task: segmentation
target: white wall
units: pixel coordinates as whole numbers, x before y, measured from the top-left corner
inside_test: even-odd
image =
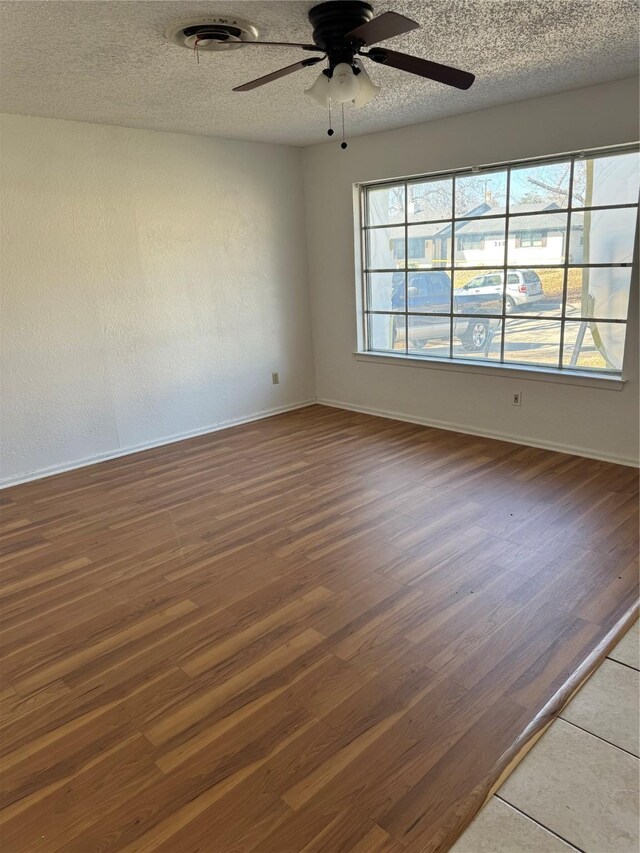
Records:
[[[306,215],[317,390],[318,399],[364,410],[395,414],[422,422],[596,456],[632,464],[638,460],[638,278],[635,270],[633,304],[626,351],[624,390],[617,391],[495,375],[479,375],[443,368],[374,363],[356,359],[356,296],[354,258],[353,183],[511,160],[636,141],[638,137],[638,85],[636,80],[623,80],[353,139],[345,152],[335,143],[316,145],[305,150]],[[514,390],[523,391],[522,408],[510,405]]]
[[[305,247],[302,152],[294,148],[16,116],[2,117],[0,192],[2,220],[1,394],[2,482],[9,483],[190,434],[314,398],[444,426],[633,463],[638,458],[638,394],[637,273],[623,392],[520,379],[357,361],[352,183],[633,141],[638,135],[638,84],[626,80],[353,139],[345,152],[334,142],[304,150],[307,238]],[[314,380],[306,261],[310,277],[316,369]],[[513,390],[523,391],[522,408],[510,406]],[[271,370],[280,371],[281,385],[271,386]]]
[[[296,148],[6,115],[1,124],[2,283],[1,340],[2,367],[1,410],[3,481],[12,482],[32,474],[110,455],[313,398],[314,385],[306,262],[301,152]],[[270,384],[273,370],[280,371],[280,386]]]

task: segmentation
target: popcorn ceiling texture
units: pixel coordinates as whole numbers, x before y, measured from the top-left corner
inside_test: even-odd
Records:
[[[262,39],[310,41],[307,11],[314,3],[231,0],[227,2],[43,2],[18,1],[1,3],[1,108],[5,112],[180,132],[302,145],[326,140],[326,113],[301,93],[317,76],[318,68],[310,68],[249,93],[232,93],[232,87],[309,55],[287,48],[249,47],[223,54],[202,54],[199,66],[189,52],[166,41],[164,28],[174,20],[199,14],[237,14],[257,24]],[[350,137],[634,75],[638,66],[638,2],[632,0],[389,0],[374,7],[378,13],[392,8],[423,23],[421,29],[389,41],[388,46],[472,71],[479,77],[470,92],[462,92],[368,62],[372,78],[385,89],[363,111],[347,107],[347,124]]]

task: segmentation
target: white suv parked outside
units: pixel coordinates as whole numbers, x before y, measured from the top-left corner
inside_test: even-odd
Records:
[[[534,270],[508,270],[507,291],[505,307],[506,313],[510,313],[521,307],[544,300],[544,293],[540,279]],[[486,274],[478,275],[460,289],[466,293],[480,295],[488,297],[492,294],[502,294],[503,290],[504,275],[503,271],[492,271]]]

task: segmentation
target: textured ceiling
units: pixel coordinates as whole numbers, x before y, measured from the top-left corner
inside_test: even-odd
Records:
[[[313,2],[233,0],[226,2],[177,2],[89,0],[70,2],[20,0],[2,3],[0,106],[7,112],[146,128],[305,145],[326,139],[326,112],[301,92],[316,78],[319,69],[309,68],[248,93],[232,93],[231,87],[310,55],[289,48],[249,47],[221,54],[201,54],[199,66],[190,52],[166,41],[164,29],[173,20],[200,14],[237,14],[257,24],[261,38],[272,40],[310,40],[307,12]],[[374,7],[377,13],[392,9],[418,20],[423,28],[385,43],[390,47],[472,71],[478,78],[470,91],[463,92],[368,62],[371,77],[385,89],[364,109],[346,108],[349,136],[381,130],[633,75],[638,67],[638,1],[629,0],[389,0]]]

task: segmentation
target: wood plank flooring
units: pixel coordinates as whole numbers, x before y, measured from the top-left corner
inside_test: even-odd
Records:
[[[322,407],[312,407],[13,488],[1,493],[2,708],[1,715],[2,853],[117,851],[305,853],[426,853],[448,849],[493,788],[635,615],[638,595],[638,473],[629,468]]]

